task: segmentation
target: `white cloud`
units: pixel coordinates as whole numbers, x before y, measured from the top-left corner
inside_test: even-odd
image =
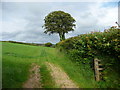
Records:
[[[56,2],[52,3],[3,3],[3,26],[3,40],[14,40],[32,42],[47,42],[49,41],[54,42],[54,43],[59,41],[58,35],[55,34],[50,36],[43,33],[44,31],[42,27],[42,26],[44,23],[44,17],[49,13],[52,11],[58,10],[62,10],[66,12],[71,14],[76,20],[77,27],[76,28],[74,32],[71,32],[67,34],[66,35],[67,39],[69,37],[75,36],[80,34],[89,32],[95,30],[102,30],[109,27],[110,26],[115,25],[116,20],[117,22],[118,15],[117,17],[118,13],[117,7],[113,7],[109,6],[109,3],[107,3],[107,6],[103,6],[104,4],[104,2],[96,2],[90,3],[92,2],[87,3],[83,2],[73,2],[75,3],[70,2],[54,3]]]
[[[90,7],[90,10],[94,18],[98,19],[98,25],[106,26],[110,26],[115,24],[116,20],[119,20],[117,19],[118,17],[118,7],[100,7],[102,6],[100,5],[104,3],[98,3],[100,4],[97,4],[93,7],[94,6]]]

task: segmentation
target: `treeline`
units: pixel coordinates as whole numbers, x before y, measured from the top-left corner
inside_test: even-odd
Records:
[[[40,44],[32,43],[27,43],[14,41],[1,41],[4,42],[15,43],[28,45],[39,46],[44,46],[44,44]]]
[[[15,41],[1,41],[4,42],[14,43],[21,44],[29,45],[38,46],[43,46],[50,47],[54,47],[56,45],[49,42],[44,44],[31,43],[27,43]]]

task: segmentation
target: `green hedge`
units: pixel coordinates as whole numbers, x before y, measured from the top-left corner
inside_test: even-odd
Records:
[[[117,60],[119,60],[119,58],[120,58],[119,54],[120,52],[120,48],[118,48],[120,45],[120,37],[119,39],[120,33],[120,29],[117,29],[111,28],[107,30],[106,30],[103,32],[95,32],[87,34],[83,34],[78,36],[67,39],[56,44],[58,45],[56,45],[60,50],[64,50],[64,51],[69,54],[73,61],[74,61],[78,63],[91,64],[94,57],[97,55],[102,53],[103,54],[112,56],[116,58],[117,58]],[[112,59],[108,61],[110,62],[108,63],[115,63],[116,61],[113,61]],[[119,63],[120,61],[118,61]]]
[[[95,32],[87,34],[83,34],[78,36],[67,39],[56,44],[57,48],[61,49],[59,50],[67,53],[65,54],[68,55],[73,62],[77,63],[77,65],[81,68],[79,69],[84,71],[83,72],[87,73],[86,77],[91,77],[93,76],[89,73],[86,72],[90,72],[93,68],[94,63],[93,62],[94,58],[96,58],[96,57],[101,60],[101,64],[103,64],[104,71],[103,69],[102,73],[101,71],[103,80],[99,82],[98,81],[98,86],[104,88],[102,87],[108,88],[106,87],[113,88],[119,88],[120,90],[120,77],[119,79],[120,71],[120,67],[119,69],[120,61],[120,54],[119,56],[120,50],[120,29],[111,28],[103,32]],[[81,73],[81,75],[84,75],[84,73]],[[94,73],[94,71],[91,72]]]

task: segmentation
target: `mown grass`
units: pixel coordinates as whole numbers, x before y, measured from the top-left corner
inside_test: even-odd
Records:
[[[101,89],[104,85],[104,89],[106,86],[104,82],[97,83],[94,78],[94,73],[91,69],[87,69],[85,72],[83,64],[82,66],[78,66],[69,59],[65,54],[58,51],[57,49],[53,48],[38,46],[33,46],[20,44],[10,43],[3,42],[2,45],[3,46],[2,49],[2,76],[3,74],[2,80],[3,88],[21,88],[23,83],[28,79],[29,73],[29,69],[31,64],[34,63],[36,63],[41,66],[40,71],[42,78],[42,83],[44,88],[56,88],[55,83],[52,78],[50,74],[50,72],[45,65],[45,62],[50,62],[57,65],[61,67],[75,83],[81,88],[96,88],[101,87]],[[100,87],[100,84],[104,84],[102,85]]]

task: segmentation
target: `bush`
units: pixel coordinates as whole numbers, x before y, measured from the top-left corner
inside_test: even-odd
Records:
[[[61,49],[64,49],[62,50],[61,51],[65,50],[63,51],[66,51],[70,55],[72,59],[78,63],[82,62],[83,64],[83,62],[87,64],[88,63],[92,63],[92,58],[97,57],[95,56],[98,55],[98,51],[100,55],[101,53],[107,55],[117,58],[118,61],[120,57],[119,55],[120,51],[119,47],[120,43],[119,37],[120,29],[111,29],[111,28],[106,31],[102,32],[96,32],[88,34],[84,34],[74,37],[67,39],[58,43],[57,42],[57,47]],[[116,61],[113,61],[111,58],[108,63],[111,64],[116,63]],[[87,59],[85,58],[91,58],[91,59],[87,60],[89,59]],[[82,58],[84,59],[80,59],[80,57]],[[91,60],[90,62],[89,60]],[[84,61],[81,61],[82,60]]]
[[[49,43],[45,43],[45,46],[50,47],[52,46],[52,43],[48,42]]]
[[[103,76],[102,76],[104,80],[106,85],[105,87],[111,87],[111,88],[115,87],[120,88],[120,83],[119,85],[120,79],[119,80],[120,71],[120,67],[119,69],[120,61],[120,54],[119,56],[120,50],[120,33],[120,29],[111,28],[106,31],[102,32],[96,32],[87,34],[83,34],[78,36],[67,39],[56,44],[56,47],[62,51],[65,51],[66,55],[69,55],[70,59],[74,62],[79,66],[81,70],[87,71],[94,68],[94,64],[93,61],[96,57],[101,60],[101,64],[103,64],[104,70],[105,71],[101,72]],[[104,87],[104,85],[102,81],[103,86],[99,84],[101,86],[99,87]],[[80,73],[83,74],[84,76],[84,73]],[[90,75],[89,72],[88,75]]]

